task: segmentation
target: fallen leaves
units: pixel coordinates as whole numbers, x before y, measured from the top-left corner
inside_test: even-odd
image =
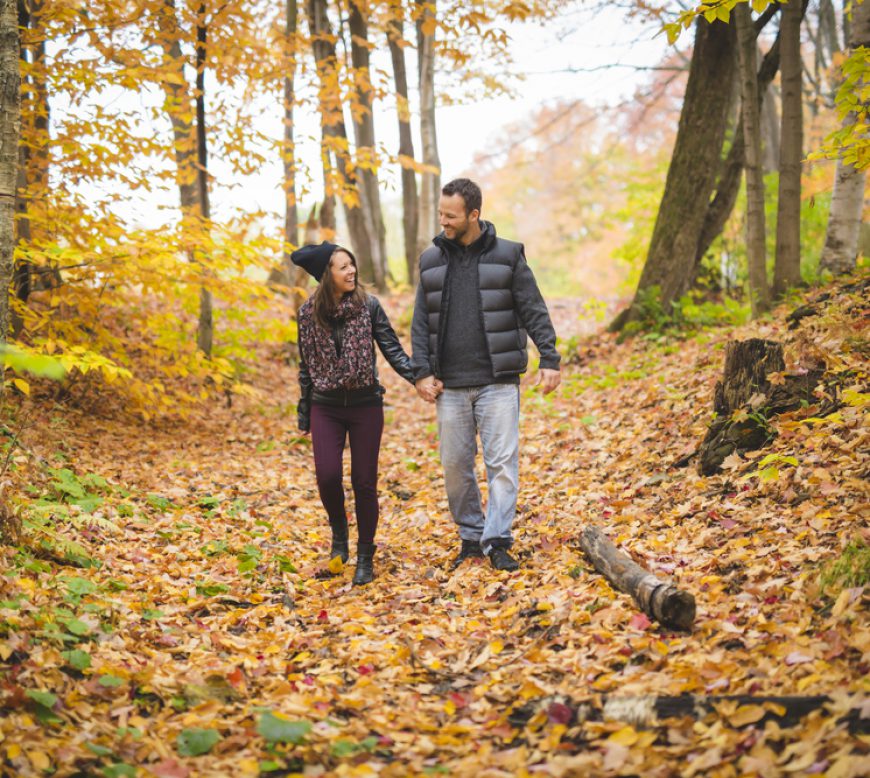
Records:
[[[818,569],[854,539],[866,505],[866,418],[859,385],[838,418],[786,417],[772,449],[731,459],[725,474],[708,479],[666,467],[700,440],[725,333],[664,348],[600,338],[597,359],[567,373],[564,390],[546,401],[524,388],[520,511],[515,527],[522,570],[507,576],[473,560],[449,571],[458,540],[446,506],[432,425],[435,414],[385,369],[389,418],[381,454],[382,511],[374,584],[360,589],[350,586],[351,565],[328,559],[329,533],[316,492],[308,440],[275,447],[292,432],[293,370],[277,364],[258,377],[274,402],[239,397],[232,411],[215,408],[181,425],[141,429],[68,411],[62,437],[46,422],[27,445],[47,455],[74,439],[75,473],[102,474],[101,507],[121,531],[95,528],[83,542],[98,565],[78,569],[5,549],[0,588],[1,756],[12,773],[152,774],[166,777],[282,773],[399,776],[414,774],[666,774],[705,775],[733,764],[740,773],[858,775],[867,747],[844,720],[865,726],[870,711],[851,712],[866,695],[870,644],[866,589],[849,585],[827,599],[818,586]],[[605,527],[644,567],[673,579],[698,598],[697,630],[677,635],[654,624],[589,568],[576,540],[589,522]],[[721,704],[698,719],[672,718],[651,728],[628,720],[602,721],[579,714],[603,695],[831,694],[834,703],[790,726],[781,725],[771,704]],[[779,471],[775,480],[753,475],[772,465]]]

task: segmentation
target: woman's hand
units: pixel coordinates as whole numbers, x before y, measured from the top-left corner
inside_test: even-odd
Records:
[[[419,380],[415,384],[418,395],[427,402],[434,403],[436,399],[443,391],[443,383],[432,375]]]

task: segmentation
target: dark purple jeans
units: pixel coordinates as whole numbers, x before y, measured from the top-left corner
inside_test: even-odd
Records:
[[[374,543],[379,515],[377,488],[379,450],[384,423],[383,406],[341,407],[311,404],[311,431],[314,453],[316,477],[321,500],[332,524],[340,521],[346,516],[342,475],[342,458],[346,439],[349,434],[351,454],[351,481],[354,494],[359,538],[360,543]]]

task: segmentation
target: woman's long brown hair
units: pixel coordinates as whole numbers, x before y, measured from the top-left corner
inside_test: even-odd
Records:
[[[351,251],[343,247],[338,247],[333,252],[319,284],[313,295],[313,317],[316,324],[327,330],[331,329],[334,315],[337,307],[335,301],[335,288],[331,271],[334,258],[338,252],[343,252],[349,255],[353,265],[357,271],[355,288],[350,294],[359,304],[365,304],[367,294],[359,279],[359,270],[356,258]]]

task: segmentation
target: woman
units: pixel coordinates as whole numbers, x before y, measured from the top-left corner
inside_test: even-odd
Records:
[[[358,282],[356,257],[346,249],[325,241],[320,245],[306,246],[292,253],[291,260],[312,275],[320,283],[311,298],[302,305],[298,314],[298,337],[300,356],[298,420],[300,430],[311,433],[314,452],[316,477],[321,500],[327,512],[332,533],[330,559],[339,556],[345,563],[348,558],[348,528],[342,480],[342,458],[346,437],[350,437],[352,484],[355,500],[359,539],[353,585],[367,584],[373,580],[374,541],[379,515],[377,492],[378,460],[383,424],[383,388],[378,381],[374,341],[398,374],[413,384],[411,364],[378,300],[365,292]]]

